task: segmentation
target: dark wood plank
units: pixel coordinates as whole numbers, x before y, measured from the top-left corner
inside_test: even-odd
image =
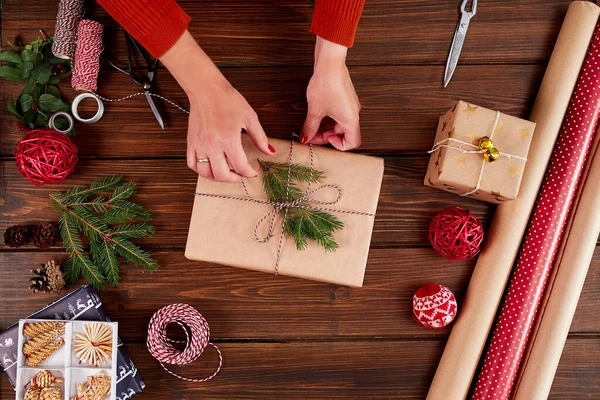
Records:
[[[135,399],[249,399],[266,398],[289,399],[421,399],[425,397],[444,345],[443,341],[371,341],[264,343],[218,343],[224,355],[224,366],[221,372],[215,379],[203,384],[187,383],[167,374],[151,356],[144,345],[129,343],[127,347],[146,385],[146,390]],[[600,386],[597,377],[600,372],[600,338],[586,339],[573,338],[568,341],[556,377],[553,390],[549,398],[553,400],[592,399],[600,397]],[[195,364],[177,368],[178,373],[190,376],[206,376],[212,373],[217,363],[217,358],[213,349],[208,349]],[[9,399],[15,396],[5,378],[0,378],[2,383],[0,397]]]
[[[315,37],[309,31],[314,2],[266,0],[248,2],[228,1],[199,2],[192,0],[180,0],[180,5],[193,17],[189,29],[212,58],[221,66],[256,65],[311,65]],[[349,54],[348,63],[361,65],[434,64],[445,64],[458,18],[458,2],[424,2],[420,0],[367,0],[360,23],[355,46]],[[528,1],[508,0],[483,3],[479,8],[477,17],[473,20],[461,58],[462,63],[543,63],[548,59],[570,0],[534,0]],[[9,0],[3,2],[2,43],[21,35],[27,40],[34,40],[40,27],[52,34],[55,25],[57,1],[38,2],[31,0]],[[97,6],[93,17],[111,28],[116,24],[104,10]],[[436,83],[443,78],[439,74]]]
[[[444,67],[418,67],[414,66],[396,67],[351,67],[351,73],[363,106],[361,117],[363,144],[361,151],[376,152],[424,152],[431,148],[439,117],[449,109],[460,99],[520,117],[526,117],[533,103],[544,69],[540,66],[465,66],[457,70],[451,87],[443,90],[439,81]],[[155,120],[144,97],[140,96],[123,102],[107,104],[105,114],[101,121],[92,125],[77,124],[78,136],[74,139],[83,157],[129,157],[150,156],[154,157],[175,156],[184,158],[186,149],[187,115],[162,101],[161,109],[167,128],[163,132]],[[256,110],[268,136],[288,138],[290,134],[301,130],[306,110],[305,92],[311,68],[243,68],[225,70],[225,74]],[[138,91],[139,87],[122,73],[102,72],[99,93],[105,97],[118,98]],[[17,129],[17,120],[6,112],[1,112],[0,156],[13,156],[15,145],[24,134]],[[157,76],[157,92],[183,105],[188,105],[187,98],[168,72],[164,71]],[[1,80],[0,85],[0,104],[3,111],[10,94],[18,96],[22,86]],[[60,85],[64,93],[71,99],[75,94],[67,81]]]
[[[155,223],[158,229],[156,236],[140,241],[146,245],[183,247],[186,241],[197,175],[186,167],[185,160],[138,160],[122,161],[86,159],[79,162],[75,172],[64,182],[59,185],[36,187],[20,176],[13,161],[0,162],[0,173],[4,180],[0,188],[0,209],[2,226],[57,219],[57,215],[49,205],[48,194],[79,184],[88,184],[93,180],[108,175],[121,174],[139,184],[137,199],[155,213]],[[428,245],[427,229],[431,219],[436,213],[452,205],[460,205],[471,210],[487,225],[491,205],[423,186],[423,182],[428,160],[428,156],[387,157],[385,175],[372,244],[376,247],[419,245]]]
[[[154,312],[164,305],[176,301],[190,303],[202,312],[210,323],[213,336],[220,339],[318,339],[322,340],[344,338],[403,338],[445,336],[450,331],[432,332],[422,328],[412,321],[412,297],[417,288],[426,283],[435,282],[451,287],[461,305],[475,262],[449,262],[436,255],[432,249],[373,249],[370,255],[363,288],[350,288],[210,264],[185,260],[182,250],[156,251],[152,253],[162,266],[155,274],[144,273],[133,266],[122,266],[122,281],[118,288],[108,288],[100,293],[110,317],[120,322],[120,332],[128,339],[144,340],[144,329]],[[31,295],[26,288],[31,268],[52,258],[61,263],[67,258],[64,253],[31,252],[0,252],[3,281],[0,293],[3,305],[0,327],[5,327],[40,308],[59,296],[55,295]],[[571,330],[572,333],[592,333],[600,331],[600,323],[596,317],[600,303],[597,294],[600,290],[600,248],[595,255]],[[160,296],[155,292],[160,287]]]

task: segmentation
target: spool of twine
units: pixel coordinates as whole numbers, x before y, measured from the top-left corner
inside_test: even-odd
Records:
[[[56,58],[71,59],[75,51],[77,32],[78,26],[83,17],[85,0],[59,0],[58,9],[55,28],[54,39],[52,46],[52,52]]]
[[[95,21],[89,20],[82,20],[79,24],[77,31],[77,37],[75,53],[75,59],[71,84],[76,91],[94,92],[97,90],[98,76],[100,69],[100,56],[103,50],[102,36],[103,30],[103,25]]]
[[[150,321],[148,330],[147,347],[152,356],[159,361],[164,370],[182,380],[193,382],[205,382],[215,377],[221,369],[223,360],[222,355],[217,346],[209,342],[210,329],[206,320],[196,309],[189,305],[177,303],[163,307],[154,314]],[[183,377],[169,370],[164,364],[179,365],[185,365],[191,363],[200,357],[207,345],[213,346],[217,351],[219,358],[219,364],[215,372],[207,378],[198,379]],[[177,341],[167,337],[166,328],[171,323],[177,324],[185,331],[186,341]],[[172,343],[185,343],[184,350],[176,349]]]

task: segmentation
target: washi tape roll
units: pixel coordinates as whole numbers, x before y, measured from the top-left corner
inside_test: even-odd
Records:
[[[102,101],[99,97],[94,94],[90,93],[83,93],[77,96],[76,96],[72,103],[71,110],[74,118],[80,122],[88,124],[92,124],[98,122],[102,118],[104,111],[104,105]],[[80,116],[78,112],[78,107],[82,100],[87,98],[91,98],[95,99],[98,105],[98,109],[95,115],[91,118],[85,119]]]

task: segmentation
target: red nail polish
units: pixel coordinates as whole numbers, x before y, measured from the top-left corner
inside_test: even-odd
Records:
[[[274,153],[276,152],[275,148],[270,144],[269,143],[268,147],[271,152]]]
[[[305,145],[308,140],[308,138],[306,134],[302,134],[300,137],[300,143]]]

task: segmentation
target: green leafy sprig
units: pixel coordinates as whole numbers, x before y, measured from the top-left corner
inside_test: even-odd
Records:
[[[90,186],[76,186],[64,192],[50,195],[52,205],[60,214],[59,223],[61,236],[69,257],[64,266],[65,281],[73,283],[82,275],[95,287],[102,288],[105,284],[116,286],[120,280],[118,255],[129,262],[139,265],[152,272],[158,268],[158,263],[146,252],[136,245],[130,240],[155,234],[155,228],[147,223],[152,218],[152,214],[140,205],[129,200],[135,192],[136,186],[133,182],[122,183],[122,176],[111,176],[92,182]],[[89,238],[89,256],[84,250],[81,234]]]
[[[299,251],[306,249],[309,240],[315,241],[328,252],[333,252],[339,247],[333,234],[344,227],[344,223],[333,214],[323,211],[297,207],[289,208],[285,230],[286,236],[294,239],[296,247]],[[313,170],[312,175],[309,167],[293,163],[290,168],[290,178],[289,193],[286,188],[288,179],[288,164],[282,163],[275,163],[258,160],[263,173],[262,178],[263,187],[270,202],[283,202],[296,200],[303,195],[302,189],[298,186],[298,182],[317,184],[322,182],[325,177],[323,171]],[[306,200],[299,204],[305,206],[310,205]],[[281,210],[279,214],[283,215],[286,210]]]
[[[0,66],[0,77],[10,81],[26,83],[16,102],[11,95],[8,101],[8,111],[19,120],[19,128],[24,129],[46,128],[51,114],[58,111],[70,112],[70,105],[63,100],[57,85],[61,79],[70,75],[70,65],[69,61],[52,56],[50,49],[53,41],[52,37],[48,38],[44,37],[26,45],[18,45],[8,42],[12,50],[7,50],[0,52],[0,61],[4,61],[4,65]],[[58,129],[63,130],[68,127],[68,122],[63,119],[56,119],[55,124]],[[72,130],[69,134],[74,135],[76,131]]]

